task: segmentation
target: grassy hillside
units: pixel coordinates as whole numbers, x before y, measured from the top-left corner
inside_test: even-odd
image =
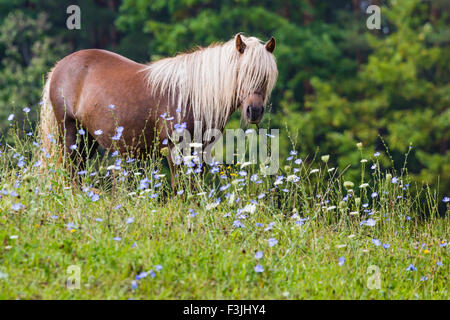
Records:
[[[345,168],[329,168],[327,155],[316,160],[299,159],[294,151],[276,176],[264,176],[257,165],[206,166],[205,175],[184,172],[179,174],[177,192],[173,193],[162,160],[152,159],[144,163],[108,154],[91,161],[86,171],[76,173],[81,179],[81,187],[74,187],[65,169],[54,165],[54,159],[46,159],[50,164],[50,172],[42,169],[38,138],[12,128],[8,135],[14,137],[14,148],[2,142],[0,160],[0,299],[92,299],[439,299],[449,299],[448,285],[449,263],[447,240],[449,233],[448,206],[446,214],[439,216],[437,206],[448,199],[437,199],[435,190],[410,184],[406,170],[399,172],[385,172],[380,167],[377,154],[368,154],[360,147],[360,162],[354,163],[361,168],[360,182],[344,181]],[[78,270],[80,275],[79,289],[69,289],[78,282],[72,282]]]

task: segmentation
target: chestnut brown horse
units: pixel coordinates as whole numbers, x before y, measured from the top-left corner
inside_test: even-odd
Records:
[[[131,152],[147,155],[156,138],[160,141],[170,138],[174,126],[181,125],[193,135],[194,121],[200,121],[202,130],[214,128],[222,131],[231,114],[240,108],[245,121],[252,123],[260,122],[264,112],[264,107],[275,84],[278,72],[273,52],[275,48],[275,39],[271,38],[266,44],[255,38],[238,34],[228,42],[213,45],[154,62],[147,65],[140,64],[114,53],[95,49],[78,51],[60,60],[49,74],[44,90],[41,114],[41,136],[46,153],[59,152],[61,157],[71,157],[80,156],[80,150],[85,150],[76,135],[81,128],[92,143],[91,152],[99,144],[106,149],[116,149],[122,153]],[[89,157],[85,151],[81,156]],[[169,142],[169,148],[174,146]]]

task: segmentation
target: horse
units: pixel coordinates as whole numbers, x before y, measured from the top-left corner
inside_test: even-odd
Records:
[[[274,52],[276,42],[273,36],[265,43],[255,37],[247,37],[239,33],[226,42],[216,43],[145,64],[138,63],[112,52],[96,49],[80,50],[65,57],[55,64],[47,76],[42,97],[40,132],[43,148],[47,154],[56,154],[60,160],[81,158],[77,163],[78,170],[99,145],[108,150],[114,149],[123,154],[129,152],[146,155],[156,142],[170,138],[177,121],[192,135],[194,130],[194,122],[200,122],[202,130],[216,129],[222,132],[230,116],[240,108],[244,122],[257,124],[261,121],[268,100],[275,85],[278,73]],[[80,130],[87,135],[88,148],[76,137]],[[174,162],[169,158],[170,169],[174,168]],[[173,142],[169,141],[167,148],[174,148]],[[159,144],[158,151],[164,146]]]

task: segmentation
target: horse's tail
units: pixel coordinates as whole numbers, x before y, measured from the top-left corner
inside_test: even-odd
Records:
[[[54,112],[52,103],[50,97],[50,86],[52,75],[52,71],[50,71],[47,77],[42,96],[40,116],[40,127],[39,134],[42,141],[42,146],[41,161],[44,168],[48,167],[48,163],[49,159],[55,159],[55,155],[58,163],[62,158],[60,152],[58,142],[58,124]]]

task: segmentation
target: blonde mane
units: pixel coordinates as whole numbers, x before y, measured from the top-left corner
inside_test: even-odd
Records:
[[[236,49],[235,38],[221,44],[216,44],[187,53],[183,53],[171,58],[165,58],[149,64],[145,69],[147,79],[152,88],[153,94],[157,91],[166,92],[169,98],[169,104],[174,104],[182,109],[183,114],[187,113],[188,107],[192,108],[194,120],[203,122],[207,129],[216,129],[223,130],[228,119],[235,110],[238,104],[238,99],[245,97],[264,85],[266,89],[264,105],[266,104],[277,78],[278,72],[274,56],[265,49],[264,43],[254,37],[240,36],[247,46],[242,54]]]

